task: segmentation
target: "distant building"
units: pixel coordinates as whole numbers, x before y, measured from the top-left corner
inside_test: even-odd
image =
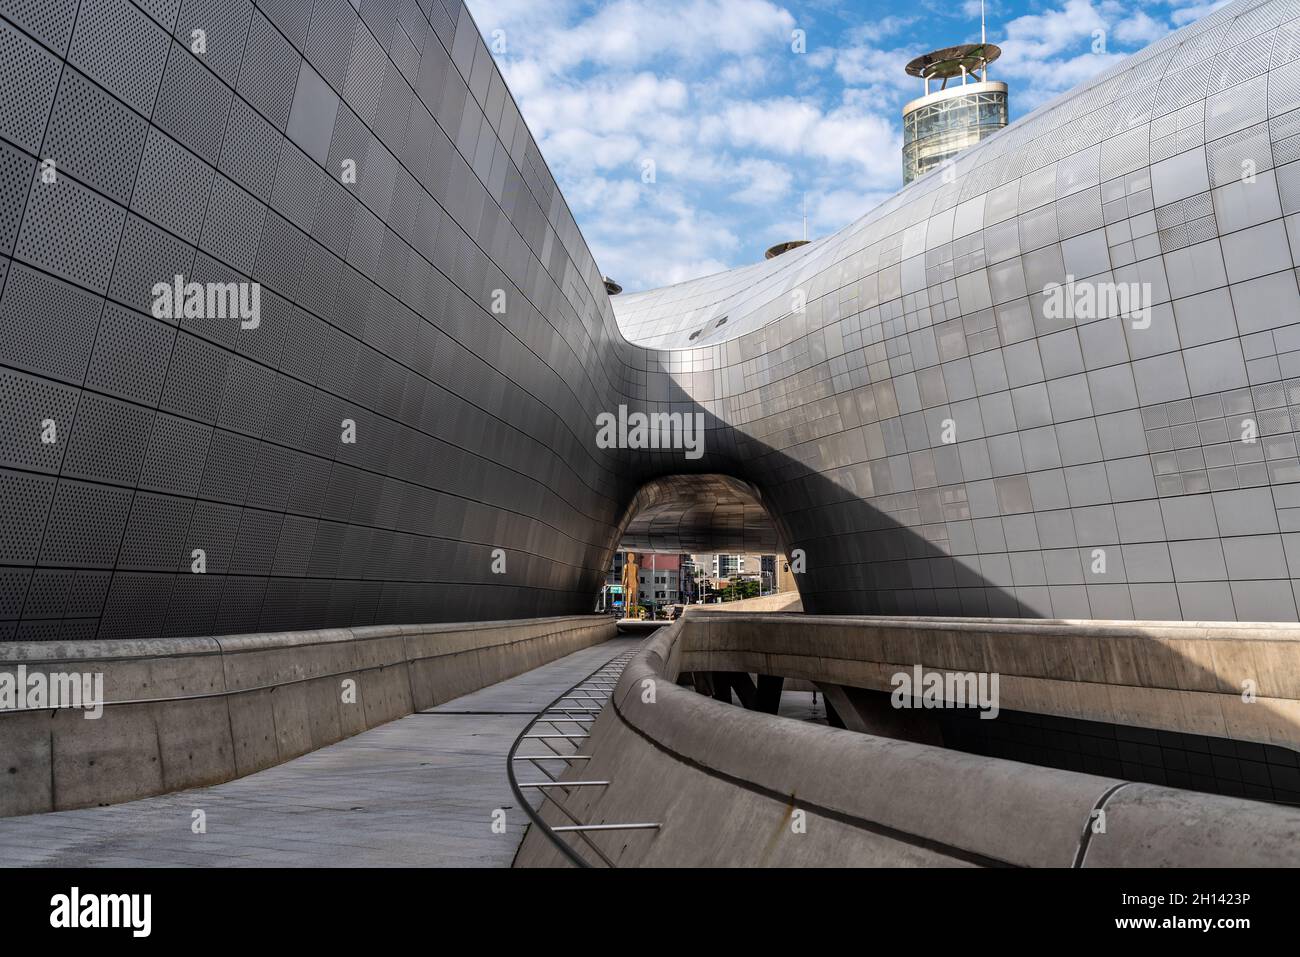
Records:
[[[679,603],[681,555],[645,553],[641,557],[639,578],[642,602],[652,602],[656,605]]]
[[[614,553],[614,558],[606,578],[606,583],[612,585],[616,585],[620,583],[622,579],[622,574],[626,559],[626,553],[622,551],[618,551]]]
[[[759,583],[761,593],[794,589],[793,584],[787,589],[781,589],[781,566],[785,565],[788,573],[788,562],[785,557],[774,554],[744,553],[705,553],[690,555],[700,577],[710,590],[720,590],[736,578],[752,580]]]
[[[797,592],[798,588],[794,576],[789,559],[782,554],[776,557],[776,592],[781,593]]]

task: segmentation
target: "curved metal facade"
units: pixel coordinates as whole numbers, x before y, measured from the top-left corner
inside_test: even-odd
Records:
[[[808,610],[1161,618],[1296,619],[1290,564],[1300,579],[1300,467],[1290,412],[1300,413],[1300,310],[1289,218],[1300,202],[1300,23],[1293,2],[1236,2],[964,153],[952,183],[928,175],[842,232],[765,263],[618,301],[616,320],[601,275],[468,14],[459,2],[342,0],[0,0],[0,638],[153,637],[387,622],[508,618],[589,610],[642,486],[679,473],[731,476],[756,490],[786,545],[806,554],[801,587]],[[705,414],[705,454],[600,448],[595,418],[618,408]],[[1041,290],[1066,278],[1150,284],[1151,324],[1138,335],[1121,317],[1050,319]],[[155,286],[178,276],[198,284],[260,283],[257,326],[203,309],[158,316]],[[1259,441],[1233,440],[1243,418],[1257,421]]]
[[[626,512],[629,517],[622,534],[620,548],[625,550],[686,553],[729,552],[771,554],[784,550],[756,488],[728,476],[692,475],[669,475],[644,485]]]
[[[684,388],[735,430],[743,478],[759,489],[788,546],[805,550],[808,571],[799,580],[808,610],[1149,619],[1295,620],[1300,561],[1300,302],[1295,268],[1300,259],[1300,9],[1292,2],[1242,0],[1163,40],[960,155],[949,178],[935,170],[845,230],[765,263],[615,301],[620,323],[639,341],[670,352]],[[1084,292],[1141,293],[1142,311],[1085,308]]]
[[[133,637],[224,633],[380,622],[510,618],[590,610],[636,480],[620,476],[615,454],[594,449],[590,421],[624,382],[634,385],[645,360],[619,345],[599,276],[470,18],[459,3],[326,0],[0,0],[0,399],[0,509],[0,637]],[[179,275],[198,283],[259,282],[261,324],[249,330],[234,318],[154,318],[152,288]],[[40,177],[41,158],[55,160],[55,182]],[[194,574],[194,549],[204,550],[205,572]],[[41,442],[45,421],[55,422],[54,442]],[[194,30],[204,30],[205,52],[195,53]]]

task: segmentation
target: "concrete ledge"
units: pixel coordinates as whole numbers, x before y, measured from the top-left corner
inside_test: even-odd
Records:
[[[1277,745],[1300,751],[1300,626],[1270,623],[1144,622],[803,616],[796,620],[758,614],[711,615],[690,628],[681,647],[682,671],[715,670],[747,671],[887,692],[893,690],[892,675],[920,666],[931,672],[998,672],[1001,708]],[[1249,682],[1254,700],[1242,699]]]
[[[29,674],[102,673],[105,707],[101,718],[89,721],[80,710],[0,711],[0,817],[116,803],[176,790],[219,783],[269,767],[415,711],[425,709],[615,636],[614,622],[606,616],[575,616],[515,621],[395,626],[144,641],[103,641],[0,644],[0,673],[14,673],[21,664]],[[344,681],[355,681],[355,703],[344,703]]]
[[[818,644],[803,619],[690,615],[656,634],[626,669],[611,703],[599,717],[583,750],[593,758],[572,774],[611,782],[610,787],[577,789],[565,798],[566,808],[584,823],[659,822],[661,829],[588,835],[618,865],[797,866],[1295,866],[1300,863],[1300,809],[1141,784],[970,754],[783,719],[727,705],[675,685],[689,661],[705,660],[720,670],[743,670],[755,644],[799,661],[809,679],[839,680],[839,663],[854,660],[849,635],[827,632],[841,648],[819,672],[814,651],[797,654],[799,642]],[[515,862],[521,867],[564,863],[544,833],[531,828]],[[990,634],[992,621],[973,623],[929,622],[936,637],[955,633]],[[844,619],[822,623],[825,628],[874,625],[878,632],[890,632],[883,620]],[[877,634],[897,655],[916,635]],[[1105,833],[1093,833],[1094,810],[1105,810]],[[570,823],[551,808],[543,807],[548,824]],[[928,624],[904,618],[894,630]],[[1072,638],[1070,626],[1057,622],[1056,630]],[[1198,626],[1170,629],[1193,634]],[[858,636],[859,654],[869,644]]]

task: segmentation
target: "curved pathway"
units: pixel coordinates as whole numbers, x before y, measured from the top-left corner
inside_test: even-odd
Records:
[[[621,637],[575,653],[527,673],[360,734],[278,766],[227,783],[106,807],[0,819],[0,866],[509,866],[529,819],[515,804],[506,776],[506,757],[513,739],[538,711],[594,670],[641,640]],[[493,833],[493,810],[505,810],[504,833]],[[206,833],[194,833],[195,811],[203,811]]]

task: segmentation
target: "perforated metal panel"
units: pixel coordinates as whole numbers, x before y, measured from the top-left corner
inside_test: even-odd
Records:
[[[215,164],[218,158],[230,107],[232,92],[209,68],[206,55],[203,62],[186,47],[173,41],[161,89],[153,116],[153,122],[206,161]]]
[[[45,136],[44,155],[55,159],[63,170],[104,193],[119,204],[124,204],[129,200],[147,129],[147,121],[73,69],[65,69]]]
[[[126,0],[84,0],[76,14],[76,27],[72,40],[67,61],[146,118],[152,112],[166,62],[169,43],[166,33],[137,7]]]
[[[14,257],[94,292],[103,293],[107,287],[126,212],[106,197],[77,182],[70,175],[58,176],[54,183],[45,183],[38,176],[34,181],[27,211],[15,245]]]
[[[43,48],[33,39],[7,22],[0,20],[0,97],[6,106],[0,113],[0,136],[33,154],[39,149],[46,125],[49,109],[56,93],[61,67],[60,61]]]
[[[259,12],[254,12],[238,84],[238,92],[244,99],[279,130],[283,130],[287,122],[301,61],[300,57],[280,32]]]
[[[152,128],[149,135],[132,198],[132,209],[191,244],[198,240],[204,214],[202,199],[207,196],[208,186],[212,182],[213,172],[202,160],[179,142],[158,129]]]
[[[103,302],[92,293],[15,262],[10,269],[0,300],[0,361],[13,367],[76,383],[81,383],[91,351]]]

